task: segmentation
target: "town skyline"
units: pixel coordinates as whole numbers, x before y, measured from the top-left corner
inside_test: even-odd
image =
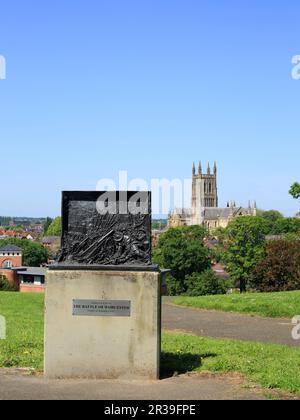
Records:
[[[230,198],[246,206],[249,199],[256,200],[259,208],[280,210],[285,216],[293,216],[299,209],[299,202],[290,198],[288,191],[292,183],[299,180],[299,161],[300,144],[298,131],[300,86],[298,57],[300,53],[298,20],[300,5],[296,0],[291,0],[289,8],[282,2],[252,0],[251,4],[243,4],[236,0],[203,2],[155,1],[120,0],[106,1],[55,2],[46,0],[41,4],[33,1],[26,5],[17,0],[4,3],[1,8],[0,47],[3,76],[0,81],[0,136],[3,153],[2,169],[6,182],[2,183],[0,214],[19,216],[26,214],[34,216],[47,215],[54,217],[60,213],[61,190],[95,190],[98,180],[104,178],[116,179],[119,170],[127,170],[130,178],[142,178],[149,182],[152,178],[183,179],[190,176],[190,163],[202,159],[203,163],[217,161],[221,175],[220,202],[223,207]]]

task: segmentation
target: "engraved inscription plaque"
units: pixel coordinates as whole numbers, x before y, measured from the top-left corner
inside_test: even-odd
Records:
[[[73,316],[88,316],[111,317],[131,317],[131,301],[113,301],[83,300],[73,300]]]

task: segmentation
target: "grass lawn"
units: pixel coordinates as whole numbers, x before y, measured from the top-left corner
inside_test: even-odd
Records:
[[[163,333],[163,353],[162,366],[163,370],[170,374],[173,372],[184,373],[188,371],[205,371],[221,373],[237,372],[244,375],[248,379],[258,384],[267,389],[279,389],[300,395],[300,349],[286,346],[245,342],[233,340],[204,338],[186,334]]]
[[[189,307],[204,309],[243,313],[268,317],[282,317],[291,319],[296,315],[300,315],[300,291],[294,292],[270,293],[254,293],[213,296],[195,297],[179,297],[172,300],[173,304]]]
[[[0,315],[5,316],[7,325],[7,340],[0,340],[0,367],[29,367],[41,369],[43,365],[43,316],[44,296],[39,294],[24,294],[0,292]]]
[[[300,395],[300,349],[291,347],[276,345],[252,343],[229,340],[203,338],[185,334],[163,333],[162,374],[167,375],[172,375],[176,372],[181,373],[196,371],[206,371],[222,373],[237,372],[244,375],[249,379],[267,388],[276,388]],[[8,293],[0,292],[0,315],[4,315],[7,319],[8,335],[7,340],[0,340],[0,367],[29,367],[42,370],[43,366],[43,295]]]

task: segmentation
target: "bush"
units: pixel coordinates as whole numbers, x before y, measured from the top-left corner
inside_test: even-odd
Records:
[[[167,277],[166,281],[167,287],[167,295],[170,296],[179,296],[185,293],[186,290],[184,285],[182,282],[176,281],[176,278],[170,274]]]
[[[0,291],[16,291],[16,288],[10,284],[6,277],[5,276],[0,274]]]
[[[251,285],[257,290],[263,292],[268,292],[291,291],[300,289],[300,246],[299,241],[292,241],[280,240],[278,241],[272,241],[268,243],[265,258],[259,263],[254,271]]]
[[[187,292],[186,293],[187,296],[198,296],[213,295],[217,295],[226,294],[227,290],[226,282],[218,278],[212,269],[208,269],[202,273],[194,273],[191,275],[186,277],[186,280],[185,280]]]

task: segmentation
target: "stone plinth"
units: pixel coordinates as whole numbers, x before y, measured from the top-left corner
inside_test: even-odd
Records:
[[[47,275],[45,311],[45,374],[47,378],[90,378],[113,379],[148,379],[155,380],[159,378],[160,362],[161,328],[161,287],[160,274],[155,272],[83,271],[49,271]],[[125,301],[130,302],[130,314],[120,315],[73,315],[74,309],[74,301],[86,301],[103,302],[114,301],[118,302]]]

